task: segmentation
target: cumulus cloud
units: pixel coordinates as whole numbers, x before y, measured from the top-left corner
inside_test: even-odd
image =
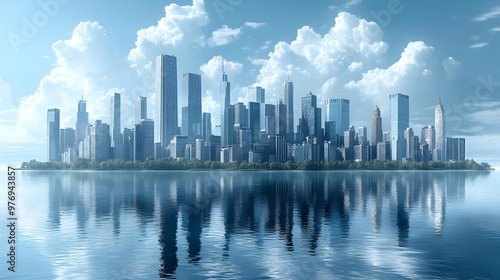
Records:
[[[226,25],[223,25],[222,27],[213,32],[212,31],[212,35],[208,40],[209,47],[210,46],[219,46],[226,45],[228,44],[239,36],[241,32],[241,28],[230,28]]]
[[[266,23],[260,22],[246,22],[245,21],[244,26],[249,27],[253,29],[255,29],[259,28],[266,25],[264,24]]]
[[[452,57],[450,57],[441,63],[446,72],[446,75],[447,79],[450,79],[456,76],[461,67],[461,62],[458,61]]]
[[[128,59],[133,66],[141,68],[148,64],[151,60],[149,53],[157,54],[165,52],[165,47],[176,48],[187,48],[191,49],[194,46],[205,46],[205,38],[204,27],[208,24],[209,20],[208,14],[205,9],[203,0],[193,0],[193,5],[180,6],[174,3],[165,7],[165,16],[160,19],[156,25],[137,31],[136,47],[129,52]]]
[[[354,71],[362,68],[363,65],[362,62],[352,62],[349,66],[348,68],[350,71]]]

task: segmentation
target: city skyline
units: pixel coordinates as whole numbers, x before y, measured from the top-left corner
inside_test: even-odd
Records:
[[[75,3],[61,4],[59,11],[45,27],[39,28],[34,38],[16,45],[6,39],[2,55],[5,67],[0,67],[0,93],[4,106],[0,126],[13,136],[2,140],[2,153],[6,162],[19,163],[29,158],[46,159],[45,118],[36,117],[46,114],[47,108],[59,108],[61,112],[60,127],[75,126],[74,102],[83,95],[86,100],[91,123],[98,119],[110,124],[109,98],[115,93],[121,93],[121,128],[132,128],[135,123],[134,106],[138,96],[148,97],[148,118],[154,118],[155,58],[162,53],[177,55],[179,73],[201,74],[203,112],[211,113],[215,131],[221,114],[217,112],[220,81],[220,67],[222,55],[225,59],[225,71],[232,83],[230,103],[256,101],[256,86],[265,89],[265,102],[275,105],[282,97],[286,80],[293,81],[294,131],[301,116],[301,97],[309,92],[314,92],[324,114],[324,101],[331,99],[349,99],[351,103],[351,124],[357,129],[365,125],[371,132],[372,110],[376,104],[380,109],[382,120],[390,120],[387,95],[400,92],[411,96],[410,119],[414,134],[420,136],[421,128],[434,123],[435,98],[440,97],[446,107],[447,134],[467,138],[467,156],[476,160],[492,162],[497,158],[480,143],[487,141],[496,144],[496,124],[489,121],[498,115],[497,99],[493,93],[497,87],[498,71],[488,62],[495,54],[493,50],[499,39],[494,30],[496,18],[488,16],[488,11],[495,8],[493,4],[436,3],[435,12],[421,19],[419,12],[425,5],[420,3],[401,3],[400,13],[386,17],[388,9],[383,4],[363,1],[354,5],[341,2],[332,5],[319,3],[288,5],[284,8],[276,3],[266,3],[268,9],[261,11],[261,3],[246,3],[220,15],[210,2],[199,1],[167,4],[154,1],[143,6],[152,14],[149,19],[139,19],[119,27],[105,19],[104,15]],[[449,40],[421,30],[434,26],[450,28],[447,23],[463,27],[467,34],[452,34]],[[24,56],[30,57],[34,69],[17,76],[14,61],[24,64]],[[289,25],[283,25],[280,20],[284,13],[293,15],[304,9],[309,11]],[[21,21],[17,27],[4,25],[5,34],[23,35]],[[4,15],[9,24],[19,22],[20,11]],[[35,3],[25,13],[27,20],[32,19],[32,13],[45,10]],[[182,38],[163,32],[177,27]],[[182,118],[182,104],[178,103],[177,120]],[[383,121],[383,131],[389,130],[389,122]],[[192,11],[193,18],[185,18],[181,15]],[[260,112],[261,131],[265,121]],[[182,75],[177,75],[177,83],[182,84]],[[410,35],[401,36],[401,27]],[[125,14],[131,13],[130,7],[124,7]],[[67,12],[72,14],[72,20],[67,19]],[[68,12],[79,7],[79,12]]]

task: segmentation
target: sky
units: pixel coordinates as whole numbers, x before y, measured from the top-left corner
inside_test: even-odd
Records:
[[[231,103],[255,101],[255,86],[266,88],[266,103],[274,104],[283,97],[283,84],[289,76],[294,85],[295,123],[299,119],[301,98],[310,92],[317,94],[319,106],[324,110],[325,99],[346,98],[351,100],[351,125],[367,127],[370,134],[373,106],[381,108],[384,132],[389,130],[389,94],[400,92],[410,96],[410,125],[419,137],[422,126],[434,124],[434,109],[439,97],[444,102],[447,121],[447,137],[466,137],[466,157],[500,166],[500,70],[498,66],[500,37],[500,4],[496,1],[417,1],[407,0],[371,1],[363,0],[313,1],[255,0],[103,1],[42,0],[38,1],[13,1],[2,3],[0,17],[0,165],[18,164],[34,159],[46,162],[46,116],[48,108],[59,108],[61,112],[61,128],[75,126],[78,100],[83,96],[87,103],[90,122],[99,119],[109,123],[110,96],[116,91],[122,94],[122,128],[134,125],[134,105],[138,96],[148,96],[148,117],[154,118],[154,83],[155,57],[161,54],[176,55],[178,64],[179,108],[183,105],[181,77],[186,72],[202,74],[203,112],[212,112],[214,126],[221,121],[218,112],[221,59],[225,60],[225,71],[231,84]]]

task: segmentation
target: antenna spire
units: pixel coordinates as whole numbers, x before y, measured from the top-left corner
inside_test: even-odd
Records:
[[[225,58],[221,57],[222,71],[223,75],[225,73],[224,70],[224,59]]]

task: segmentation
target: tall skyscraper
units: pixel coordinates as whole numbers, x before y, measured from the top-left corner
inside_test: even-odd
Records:
[[[433,126],[428,126],[430,125],[423,127],[421,131],[421,140],[422,144],[427,144],[428,146],[429,151],[432,153],[432,152],[435,148],[436,134],[435,127]]]
[[[86,137],[87,127],[89,125],[88,112],[86,112],[86,102],[87,101],[83,100],[83,95],[82,98],[78,103],[78,109],[76,119],[77,119],[76,124],[76,133],[75,131],[76,142],[77,146],[80,141],[81,141]]]
[[[304,126],[302,128],[302,132],[305,137],[310,136],[314,136],[319,138],[321,134],[321,109],[317,107],[317,96],[311,93],[302,98],[302,118]]]
[[[404,136],[406,144],[406,158],[415,161],[416,159],[416,146],[414,134],[412,128],[407,128],[405,131]]]
[[[253,102],[249,102],[248,105],[248,112],[249,122],[248,120],[249,127],[251,131],[252,137],[252,143],[255,143],[260,142],[260,103]]]
[[[59,151],[60,151],[59,145],[60,137],[60,110],[56,108],[52,109],[48,109],[47,114],[47,155],[48,161],[60,161],[61,159]]]
[[[60,129],[59,140],[59,154],[63,154],[63,153],[68,151],[69,148],[74,148],[75,146],[75,131],[73,128],[69,127],[70,128]]]
[[[111,140],[111,147],[113,147],[114,154],[113,155],[114,158],[123,159],[123,137],[121,133],[121,95],[115,92],[111,98],[110,106]]]
[[[226,147],[230,145],[230,138],[232,138],[232,129],[230,129],[228,121],[231,119],[228,115],[227,117],[228,111],[226,110],[230,108],[230,83],[227,76],[224,71],[224,60],[222,57],[222,78],[220,86],[220,101],[221,123],[221,146]],[[234,115],[233,118],[234,121]]]
[[[139,124],[135,124],[134,132],[133,147],[133,157],[134,161],[145,161],[149,157],[154,155],[154,121],[151,119],[142,119]]]
[[[372,145],[376,146],[379,142],[383,142],[383,138],[382,121],[380,109],[379,109],[377,105],[373,110],[372,124],[371,139],[371,145]]]
[[[286,136],[287,130],[287,107],[282,101],[278,101],[275,110],[276,129],[275,130],[277,135],[282,136]]]
[[[210,141],[210,137],[212,134],[212,130],[211,113],[205,112],[203,113],[202,122],[202,138],[206,140],[206,141]]]
[[[239,102],[235,104],[234,103],[235,119],[235,125],[237,124],[241,129],[245,129],[248,128],[248,111],[244,103]]]
[[[293,109],[294,111],[293,94],[293,83],[288,79],[284,84],[284,104],[286,105],[287,111],[287,119],[286,123],[287,129],[287,134],[293,134],[294,132],[294,114]]]
[[[391,138],[392,160],[401,160],[406,157],[406,144],[404,138],[404,134],[405,130],[409,127],[409,96],[399,93],[395,94],[390,94],[390,112],[391,134]]]
[[[364,126],[358,128],[358,139],[359,145],[367,146],[368,144],[367,132],[367,128]]]
[[[444,113],[445,108],[440,99],[439,99],[435,108],[435,126],[436,136],[435,147],[433,153],[434,160],[441,160],[446,161],[446,151],[445,147],[446,137],[446,126],[445,111]]]
[[[161,55],[156,58],[156,78],[155,107],[155,121],[154,119],[155,129],[154,134],[155,142],[159,142],[163,147],[167,147],[178,131],[178,118],[177,83],[177,61],[175,56],[165,55]]]
[[[265,89],[264,89],[261,87],[256,87],[256,102],[259,103],[265,103]]]
[[[344,131],[348,129],[350,124],[350,101],[346,99],[330,99],[326,101],[326,121],[336,121],[336,129],[337,129],[336,133],[339,135],[343,135]]]
[[[201,137],[201,120],[202,116],[201,93],[201,76],[197,74],[188,73],[183,75],[183,93],[184,105],[183,110],[187,107],[187,115],[186,113],[187,120],[184,120],[184,110],[183,113],[183,118],[182,123],[186,122],[187,127],[183,128],[182,134],[188,136],[188,143],[194,144],[196,139]],[[186,129],[188,131],[183,131]]]
[[[110,132],[110,127],[108,124],[104,123],[100,120],[96,120],[91,128],[90,139],[90,158],[95,160],[99,162],[104,161],[109,159],[111,139]]]
[[[146,119],[147,117],[147,97],[139,96],[137,102],[136,100],[135,109],[135,123],[138,124],[142,119]]]

